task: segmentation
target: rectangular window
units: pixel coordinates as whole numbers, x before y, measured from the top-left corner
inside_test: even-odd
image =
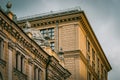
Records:
[[[92,64],[93,70],[95,70],[95,63],[93,61]]]
[[[54,42],[50,42],[50,46],[52,50],[55,50],[55,43]]]
[[[87,80],[91,80],[91,75],[89,71],[88,73]]]
[[[23,74],[24,72],[24,56],[19,54],[21,53],[17,51],[16,52],[16,69],[22,72]]]
[[[34,67],[34,80],[36,80],[36,67]]]
[[[16,56],[16,68],[18,71],[18,63],[19,53],[17,51]]]
[[[87,41],[87,51],[90,52],[90,43],[91,42]]]
[[[103,73],[103,65],[101,63],[101,73]]]
[[[22,56],[21,58],[21,72],[23,72],[24,64],[24,60]]]
[[[98,57],[97,62],[98,64],[97,65],[99,70],[99,59]]]
[[[48,30],[50,39],[54,39],[54,28],[48,28],[48,29],[41,29],[40,31],[43,36],[44,37],[46,33],[47,30]]]
[[[43,36],[44,37],[46,33],[46,29],[44,29],[40,30],[40,31]]]
[[[34,80],[41,80],[42,79],[41,76],[41,69],[36,66],[34,66]]]
[[[39,68],[38,73],[38,80],[41,80],[41,70]]]
[[[50,28],[48,29],[49,33],[50,39],[54,39],[54,28]]]
[[[94,61],[95,59],[95,52],[93,48],[92,50],[92,57]]]
[[[90,64],[90,55],[87,54],[87,59],[89,66]]]
[[[100,71],[98,69],[98,77],[100,80]]]

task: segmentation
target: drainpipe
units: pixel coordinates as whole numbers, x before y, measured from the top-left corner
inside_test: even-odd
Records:
[[[45,76],[46,79],[44,80],[48,80],[48,67],[51,61],[51,56],[49,56],[47,61],[46,68],[46,78]]]

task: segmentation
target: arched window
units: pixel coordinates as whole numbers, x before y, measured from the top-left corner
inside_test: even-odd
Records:
[[[0,72],[0,80],[3,80],[2,74]]]

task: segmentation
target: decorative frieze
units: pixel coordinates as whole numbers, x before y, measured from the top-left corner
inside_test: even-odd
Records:
[[[32,53],[37,54],[40,56],[38,57],[42,59],[40,60],[44,60],[42,61],[46,62],[46,57],[45,59],[43,55],[39,53],[38,49],[36,49],[30,42],[32,41],[29,41],[23,37],[20,33],[20,32],[17,31],[14,27],[14,26],[9,25],[7,22],[0,17],[0,26],[3,27],[1,28],[5,30],[10,34],[18,41],[25,47],[31,51]],[[33,41],[33,43],[34,43],[34,42]]]
[[[51,25],[56,25],[56,23],[61,23],[73,21],[78,21],[80,18],[80,16],[76,16],[76,17],[67,18],[63,19],[58,19],[49,21],[49,19],[47,22],[47,20],[44,22],[36,23],[32,24],[31,28],[32,27],[44,26]],[[23,26],[20,28],[24,28],[24,24]]]

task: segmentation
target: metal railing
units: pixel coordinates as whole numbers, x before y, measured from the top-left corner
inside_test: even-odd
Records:
[[[21,17],[17,19],[18,21],[21,20],[30,19],[42,16],[46,16],[44,15],[48,16],[47,15],[57,14],[65,12],[76,11],[81,11],[81,8],[78,6],[75,7],[66,9],[57,11],[52,11],[44,13],[32,15],[30,16]]]

